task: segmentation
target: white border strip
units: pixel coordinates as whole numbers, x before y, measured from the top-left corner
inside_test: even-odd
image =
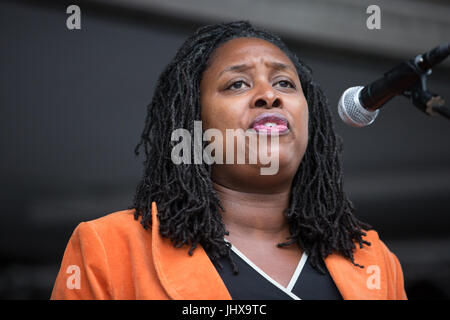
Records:
[[[305,264],[307,260],[307,256],[306,252],[303,252],[302,256],[296,269],[287,287],[285,288],[289,291],[292,291],[293,288],[296,283]]]
[[[258,267],[241,252],[234,246],[232,245],[231,249],[242,259],[254,269],[270,282],[285,293],[295,300],[301,300],[301,299],[290,291],[289,291],[284,287],[265,273],[265,272]],[[299,265],[303,259],[303,255],[300,260]]]

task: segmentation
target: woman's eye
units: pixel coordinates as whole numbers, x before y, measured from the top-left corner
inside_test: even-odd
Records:
[[[291,82],[286,80],[282,80],[276,83],[278,84],[278,85],[284,88],[295,88],[295,85]]]
[[[245,84],[245,82],[241,80],[234,82],[227,88],[229,89],[238,90],[236,89],[241,89]]]

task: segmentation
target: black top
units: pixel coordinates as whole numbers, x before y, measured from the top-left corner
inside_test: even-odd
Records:
[[[323,275],[310,266],[305,253],[304,253],[289,284],[286,288],[281,285],[267,275],[255,265],[237,249],[234,246],[231,251],[231,255],[238,267],[239,273],[234,275],[230,264],[227,258],[220,258],[219,261],[222,265],[222,269],[214,264],[233,300],[288,300],[292,299],[313,300],[341,300],[342,298],[327,269],[324,262],[322,267],[328,272]]]

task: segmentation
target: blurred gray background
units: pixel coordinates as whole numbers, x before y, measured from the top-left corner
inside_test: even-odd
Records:
[[[106,0],[102,1],[1,1],[0,7],[0,299],[48,299],[69,237],[77,224],[126,208],[132,203],[135,187],[140,178],[143,158],[134,156],[133,152],[144,124],[146,105],[150,102],[157,78],[185,39],[204,24],[244,19],[279,34],[314,71],[316,80],[321,84],[330,102],[337,130],[344,140],[345,187],[356,207],[358,217],[374,226],[381,238],[398,257],[403,268],[407,293],[410,299],[450,298],[450,122],[441,117],[429,117],[419,111],[405,97],[397,97],[384,108],[373,125],[362,129],[349,128],[338,119],[336,106],[341,93],[350,86],[363,85],[378,78],[396,64],[450,40],[450,2],[442,0],[363,1],[351,0],[296,1],[236,0],[230,1],[134,0]],[[450,103],[450,59],[435,68],[428,81],[429,89],[443,96]],[[68,30],[66,7],[75,3],[81,7],[81,30]],[[381,7],[381,30],[368,30],[366,10],[370,3]]]

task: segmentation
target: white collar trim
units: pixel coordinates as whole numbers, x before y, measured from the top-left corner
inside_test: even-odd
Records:
[[[295,300],[301,300],[299,297],[292,293],[292,290],[299,277],[302,270],[307,260],[307,256],[306,252],[303,252],[302,256],[295,270],[287,287],[282,286],[282,285],[268,275],[262,270],[257,266],[248,258],[233,245],[232,244],[231,248],[237,255],[256,271],[260,274],[267,280]],[[230,241],[225,240],[228,242]]]

